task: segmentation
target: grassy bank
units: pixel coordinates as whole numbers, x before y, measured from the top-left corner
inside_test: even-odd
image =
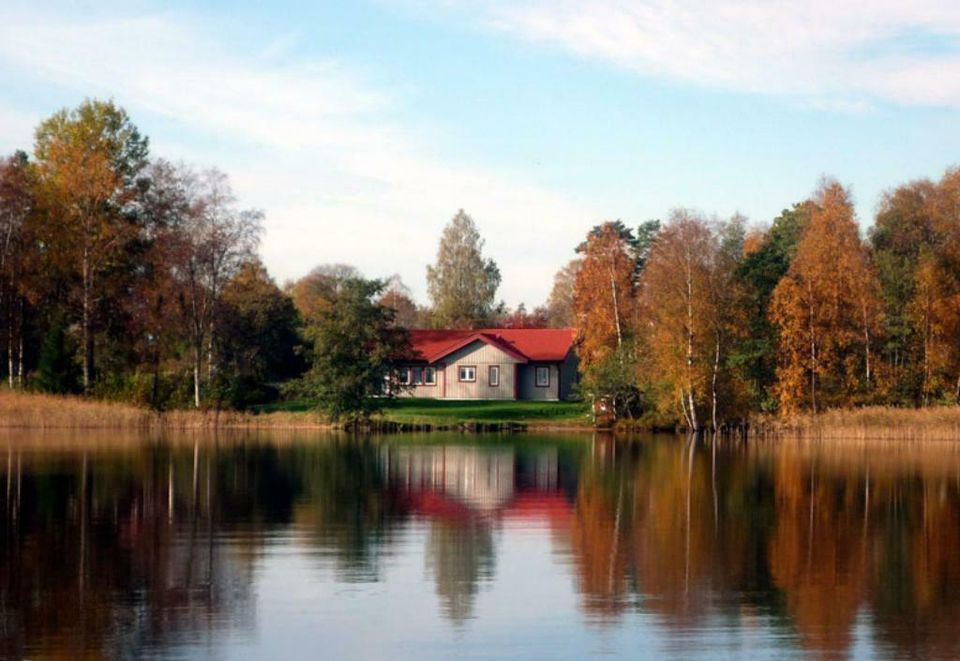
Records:
[[[399,398],[385,403],[385,409],[376,418],[390,422],[408,425],[420,425],[436,427],[450,427],[474,423],[495,424],[521,424],[531,428],[589,428],[592,424],[588,405],[578,402],[488,401],[460,401],[406,398]],[[302,414],[313,410],[314,402],[301,400],[261,406],[257,410],[260,414],[273,415],[284,413],[290,415]]]
[[[464,423],[513,423],[524,424],[530,427],[555,427],[559,428],[576,427],[590,427],[592,423],[587,404],[579,402],[490,401],[457,401],[405,398],[392,401],[383,412],[383,418],[394,422],[416,424],[453,425]]]
[[[329,422],[314,412],[293,413],[279,412],[268,415],[256,415],[248,413],[223,411],[171,411],[160,414],[147,409],[123,403],[93,400],[72,396],[58,396],[28,393],[20,393],[3,390],[0,394],[0,428],[64,429],[69,428],[114,429],[166,428],[173,429],[203,429],[221,427],[254,428],[260,427],[283,428],[319,428],[330,427]]]
[[[816,415],[804,415],[787,418],[763,418],[753,425],[754,435],[768,437],[784,437],[814,440],[896,440],[951,441],[960,440],[960,406],[945,406],[921,409],[909,409],[886,407],[868,407],[851,410],[832,410]]]
[[[164,428],[174,429],[235,428],[251,428],[306,429],[335,427],[323,415],[317,412],[313,402],[304,401],[286,402],[262,406],[251,412],[177,410],[160,414],[143,408],[123,403],[93,400],[72,396],[58,396],[4,391],[0,392],[0,428],[62,429],[67,428],[115,429]],[[398,424],[447,428],[474,423],[495,424],[521,424],[531,428],[580,428],[591,426],[587,406],[581,403],[563,402],[502,402],[486,401],[462,402],[416,399],[403,399],[390,402],[379,419]]]

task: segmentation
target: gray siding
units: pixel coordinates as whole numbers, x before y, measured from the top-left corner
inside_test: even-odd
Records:
[[[504,399],[511,400],[515,398],[515,377],[517,360],[498,349],[478,340],[445,358],[446,399]],[[476,382],[459,382],[458,375],[460,366],[476,366]],[[500,367],[500,386],[489,386],[489,368],[492,364]]]
[[[575,393],[575,387],[578,382],[578,360],[575,351],[571,349],[567,356],[565,361],[560,365],[560,377],[559,381],[560,391],[560,399],[567,400],[571,399]]]
[[[531,363],[520,365],[519,399],[526,400],[559,400],[558,363]],[[536,386],[536,367],[547,367],[550,372],[549,385],[545,387]]]

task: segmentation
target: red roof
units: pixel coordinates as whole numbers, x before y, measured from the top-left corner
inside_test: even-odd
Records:
[[[564,328],[562,329],[490,329],[468,330],[409,330],[412,347],[417,359],[433,363],[458,350],[476,341],[481,341],[495,347],[522,362],[563,362],[573,346],[576,329]]]

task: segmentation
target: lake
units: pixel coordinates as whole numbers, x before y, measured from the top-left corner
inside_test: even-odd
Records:
[[[441,433],[360,439],[320,433],[239,433],[203,436],[7,432],[0,437],[0,496],[3,506],[0,552],[0,655],[5,657],[212,658],[236,659],[522,657],[526,658],[795,656],[806,655],[959,657],[960,645],[960,444],[767,442],[716,445],[672,436],[619,439],[591,434],[473,436]]]

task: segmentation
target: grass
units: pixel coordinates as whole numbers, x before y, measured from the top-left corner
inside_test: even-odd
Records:
[[[591,425],[588,405],[582,402],[489,401],[460,401],[407,398],[390,401],[382,415],[387,420],[403,423],[413,423],[452,424],[478,422],[487,423],[524,423],[529,425],[566,427]]]
[[[390,422],[442,426],[451,426],[463,423],[518,423],[544,427],[551,426],[560,427],[591,426],[588,404],[580,402],[490,401],[460,401],[413,398],[400,398],[386,402],[381,418]],[[259,406],[255,409],[258,413],[271,415],[283,412],[292,415],[301,414],[314,410],[314,403],[306,399]]]

